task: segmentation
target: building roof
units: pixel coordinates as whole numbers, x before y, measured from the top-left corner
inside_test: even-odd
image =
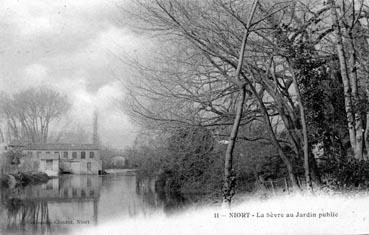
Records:
[[[97,145],[91,144],[82,144],[64,143],[46,143],[42,144],[22,144],[21,146],[25,148],[27,150],[53,150],[57,151],[70,150],[99,150],[99,148]]]

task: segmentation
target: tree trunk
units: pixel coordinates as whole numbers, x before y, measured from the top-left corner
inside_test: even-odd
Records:
[[[351,83],[352,95],[353,109],[354,113],[355,131],[355,141],[356,147],[355,145],[354,155],[356,159],[363,160],[363,122],[361,112],[359,109],[359,103],[358,86],[357,67],[356,69],[357,58],[355,49],[353,33],[352,34],[352,29],[353,25],[349,31],[347,37],[349,41],[350,54],[349,59],[349,74]]]
[[[266,123],[269,134],[273,144],[276,148],[278,152],[279,155],[286,166],[292,186],[292,187],[294,191],[298,191],[299,187],[297,182],[296,177],[293,171],[293,166],[288,158],[284,152],[276,136],[272,127],[272,126],[267,109],[264,104],[262,99],[257,92],[255,88],[251,83],[250,85],[250,89],[257,99],[263,115],[265,123]]]
[[[233,170],[233,153],[238,132],[242,116],[243,108],[245,100],[246,93],[245,84],[240,89],[240,93],[241,99],[237,106],[237,111],[235,119],[233,124],[232,129],[226,151],[225,158],[224,174],[223,197],[223,203],[230,205],[232,197],[234,196],[235,192],[234,187],[235,189],[235,176]]]
[[[246,92],[245,83],[239,79],[240,73],[242,68],[245,50],[249,33],[249,31],[254,14],[255,13],[258,0],[254,0],[250,14],[248,20],[245,33],[242,40],[241,49],[239,53],[238,63],[235,75],[236,83],[238,83],[240,90],[241,99],[239,103],[238,103],[236,116],[233,124],[225,156],[225,163],[223,189],[223,205],[227,205],[230,206],[232,197],[235,193],[234,189],[235,187],[235,179],[232,162],[233,160],[233,151],[235,146],[235,142],[238,134],[238,131],[242,116],[243,107],[245,100]]]
[[[303,139],[303,143],[304,163],[304,169],[305,173],[306,185],[308,191],[312,191],[312,187],[310,175],[309,160],[309,147],[308,138],[307,127],[305,117],[304,107],[303,106],[300,91],[298,85],[297,80],[292,67],[288,61],[287,63],[289,64],[291,76],[292,76],[294,86],[299,109],[302,128]]]
[[[364,134],[363,138],[364,136],[364,140],[366,151],[366,155],[362,157],[364,158],[362,159],[369,160],[369,137],[368,139],[369,131],[369,113],[367,113],[366,116],[366,125]]]
[[[367,112],[366,115],[366,123],[365,130],[363,138],[364,138],[365,147],[366,151],[366,155],[362,157],[364,158],[362,159],[369,160],[369,135],[368,137],[369,133],[369,112]],[[366,87],[366,95],[369,96],[369,84],[367,84]]]
[[[339,60],[341,75],[344,88],[344,96],[345,104],[346,116],[348,127],[350,142],[353,153],[356,149],[356,136],[354,124],[354,115],[352,107],[352,100],[351,91],[350,80],[347,67],[347,62],[343,46],[342,33],[340,25],[339,20],[338,14],[336,10],[336,5],[334,0],[329,0],[329,4],[331,5],[331,16],[334,28],[335,35],[336,39],[336,48]]]

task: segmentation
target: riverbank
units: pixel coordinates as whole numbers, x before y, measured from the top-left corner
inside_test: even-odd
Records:
[[[1,176],[0,177],[0,187],[8,188],[12,188],[21,186],[22,187],[26,186],[30,184],[35,184],[44,183],[48,181],[51,177],[49,177],[46,173],[40,172],[17,172],[19,173],[8,174]]]
[[[120,169],[113,168],[109,169],[105,169],[104,171],[108,174],[134,174],[136,173],[137,169]]]

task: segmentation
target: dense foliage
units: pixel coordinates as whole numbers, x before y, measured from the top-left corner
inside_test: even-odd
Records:
[[[139,165],[141,170],[148,174],[153,173],[157,174],[158,180],[157,185],[159,190],[170,192],[192,193],[197,192],[210,192],[219,191],[220,184],[222,180],[222,163],[221,156],[214,138],[212,136],[210,131],[204,128],[194,127],[178,127],[172,131],[166,142],[166,147],[156,151],[152,149],[148,149],[152,157],[146,158],[142,158],[135,163]]]

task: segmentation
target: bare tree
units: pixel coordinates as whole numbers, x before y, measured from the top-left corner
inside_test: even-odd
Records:
[[[37,88],[31,88],[19,92],[9,97],[8,96],[2,99],[2,111],[9,126],[12,134],[12,139],[17,140],[23,140],[35,143],[43,143],[47,142],[49,130],[49,126],[51,122],[59,118],[67,112],[70,106],[69,102],[67,100],[66,96],[62,95],[58,92],[52,89],[44,87]]]
[[[256,23],[248,23],[241,20],[244,15],[244,11],[242,17],[238,13],[244,10],[250,15],[250,11],[245,10],[249,5],[244,4],[239,6],[240,11],[235,12],[233,6],[228,7],[223,1],[216,1],[211,3],[205,2],[200,4],[201,6],[197,7],[191,3],[182,4],[182,3],[175,1],[169,4],[164,1],[157,1],[154,6],[141,4],[147,10],[148,15],[143,16],[147,22],[150,18],[150,23],[155,24],[156,30],[162,32],[170,32],[173,36],[178,36],[188,41],[195,48],[192,50],[200,51],[203,58],[207,60],[207,64],[220,75],[216,77],[218,81],[225,81],[233,87],[240,91],[241,96],[232,96],[238,106],[236,117],[242,116],[243,100],[246,93],[246,86],[250,89],[252,94],[260,98],[253,100],[261,105],[261,109],[263,110],[264,120],[272,126],[269,116],[274,114],[269,113],[263,101],[263,93],[260,89],[260,83],[254,83],[252,78],[246,74],[250,74],[249,66],[238,67],[239,61],[243,64],[251,58],[249,57],[243,62],[243,54],[240,61],[237,51],[241,44],[245,46],[242,42],[242,37],[238,32],[246,30],[247,36],[253,32],[249,30],[251,26],[255,27],[266,18],[269,14],[265,17],[259,14]],[[290,161],[283,151],[272,128],[269,128],[273,142],[280,151],[281,156],[286,164],[291,176],[291,181],[294,186],[297,186]],[[230,178],[230,153],[234,144],[234,140],[237,136],[238,120],[237,118],[231,135],[229,148],[226,155],[226,179]],[[232,197],[231,183],[226,183],[228,189],[223,192],[227,201]],[[233,78],[236,72],[241,76],[239,82]],[[256,43],[255,36],[252,40],[252,46]],[[272,14],[279,11],[279,9],[273,9]],[[242,97],[238,101],[234,97]],[[211,106],[206,105],[210,110],[212,110]],[[204,18],[198,19],[201,14]],[[233,28],[228,27],[232,24]],[[163,83],[165,87],[168,84]],[[185,18],[182,17],[187,14]]]

